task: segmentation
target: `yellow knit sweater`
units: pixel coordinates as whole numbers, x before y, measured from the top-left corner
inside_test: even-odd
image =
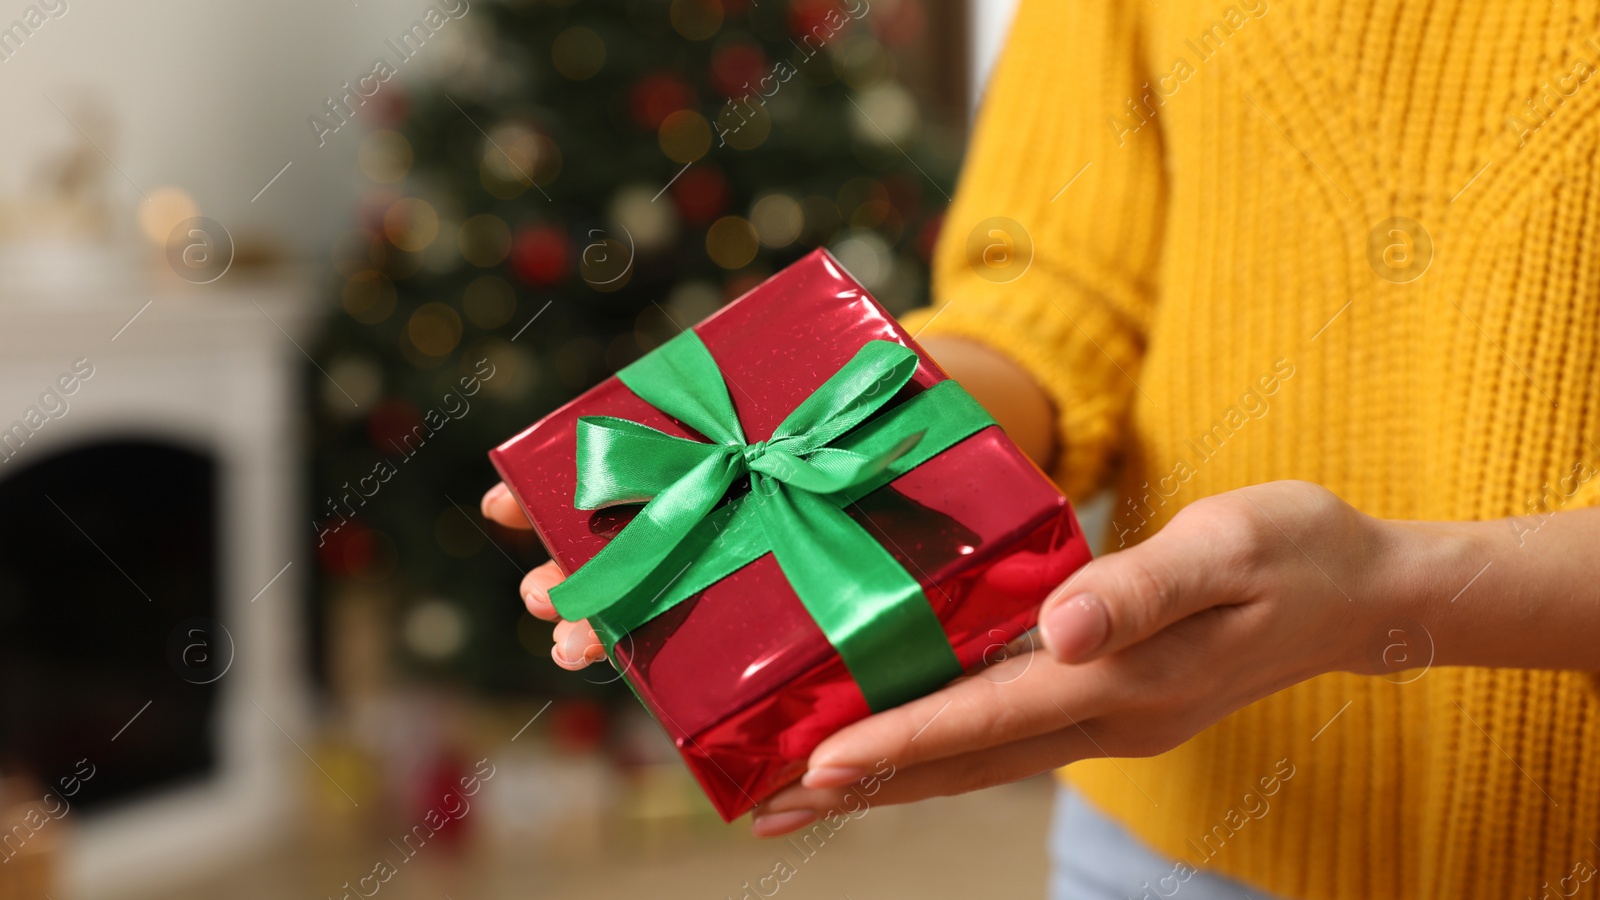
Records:
[[[1187,502],[1228,489],[1285,477],[1319,482],[1376,517],[1469,520],[1510,516],[1531,543],[1542,513],[1600,502],[1600,84],[1600,14],[1591,3],[1355,0],[1023,0],[1008,50],[992,80],[935,266],[935,309],[911,316],[910,330],[977,339],[1011,356],[1047,387],[1059,410],[1059,481],[1079,498],[1109,485],[1117,499],[1109,547],[1147,538]],[[1387,679],[1327,674],[1244,709],[1156,759],[1076,763],[1067,777],[1096,804],[1164,854],[1292,898],[1536,898],[1600,888],[1600,695],[1581,673],[1439,668]]]

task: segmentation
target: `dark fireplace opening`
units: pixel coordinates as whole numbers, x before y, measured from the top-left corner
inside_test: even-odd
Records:
[[[63,778],[79,778],[72,806],[90,808],[208,775],[216,759],[214,718],[218,688],[233,657],[232,639],[218,622],[219,538],[217,467],[209,456],[170,443],[120,439],[75,448],[19,469],[14,462],[0,468],[0,775],[56,789]]]

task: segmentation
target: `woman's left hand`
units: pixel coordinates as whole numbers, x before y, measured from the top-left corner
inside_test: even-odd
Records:
[[[895,767],[870,802],[898,803],[998,786],[1088,757],[1139,757],[1166,752],[1230,713],[1260,698],[1322,673],[1340,670],[1368,673],[1386,671],[1379,626],[1399,614],[1397,574],[1406,571],[1406,530],[1356,511],[1324,488],[1304,482],[1274,482],[1204,498],[1185,508],[1155,535],[1140,545],[1091,561],[1043,604],[1039,629],[1046,652],[1020,654],[920,699],[861,721],[831,736],[813,751],[805,778],[758,808],[753,828],[759,836],[784,835],[839,807],[851,785],[874,774],[884,759]]]

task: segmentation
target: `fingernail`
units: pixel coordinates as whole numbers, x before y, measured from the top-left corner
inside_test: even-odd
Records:
[[[569,631],[561,643],[563,657],[574,663],[584,661],[591,649],[595,645],[592,634],[586,633],[586,629],[579,627]]]
[[[866,771],[857,767],[823,766],[810,769],[802,776],[801,783],[804,787],[816,789],[842,787],[868,775]]]
[[[815,820],[818,814],[812,810],[802,809],[776,813],[758,814],[752,822],[752,832],[758,837],[774,837],[782,835],[804,826]]]
[[[1056,658],[1064,662],[1074,662],[1097,650],[1105,642],[1109,628],[1108,616],[1103,602],[1094,593],[1081,593],[1063,602],[1048,613],[1039,626],[1046,646]]]
[[[525,603],[530,604],[536,603],[545,604],[549,603],[548,592],[536,587],[530,587],[524,594]]]
[[[480,504],[480,511],[488,517],[490,504],[501,497],[509,493],[507,486],[502,482],[497,484],[486,493]]]

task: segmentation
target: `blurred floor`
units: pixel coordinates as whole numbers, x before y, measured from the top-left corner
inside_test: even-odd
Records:
[[[808,859],[784,840],[761,841],[749,836],[745,822],[719,829],[656,836],[651,842],[621,836],[609,851],[594,855],[553,852],[536,847],[478,848],[454,859],[425,848],[382,884],[369,880],[361,893],[390,900],[456,900],[633,898],[739,900],[749,886],[749,897],[782,895],[789,900],[812,898],[874,900],[1043,896],[1047,870],[1045,839],[1053,788],[1048,776],[993,790],[906,807],[873,807],[861,819],[848,821]],[[339,848],[312,838],[310,828],[303,839],[246,866],[181,889],[140,895],[138,900],[279,900],[292,897],[341,899],[348,880],[354,898],[357,877],[371,873],[372,862],[389,852],[381,845]],[[777,885],[770,879],[757,894],[758,880],[770,874],[781,856],[795,867],[790,879]]]

